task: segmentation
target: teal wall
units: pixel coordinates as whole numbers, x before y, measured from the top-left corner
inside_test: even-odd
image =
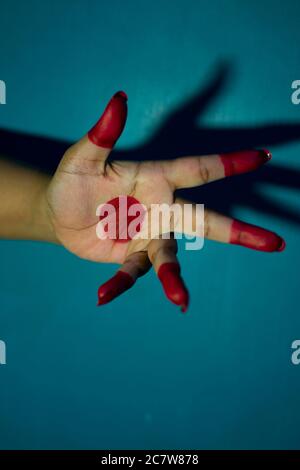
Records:
[[[76,258],[61,247],[31,242],[0,241],[0,338],[7,344],[7,364],[0,367],[0,448],[136,449],[183,448],[209,449],[250,448],[299,448],[299,416],[300,368],[291,364],[291,342],[300,338],[299,292],[299,235],[300,107],[291,104],[291,81],[300,79],[299,56],[300,34],[299,25],[300,5],[298,1],[179,0],[125,1],[12,1],[0,5],[0,78],[7,84],[7,104],[0,107],[0,128],[70,142],[76,140],[93,124],[111,95],[120,88],[129,94],[129,116],[127,128],[117,146],[118,152],[156,158],[192,151],[201,152],[253,146],[267,146],[273,153],[272,163],[254,176],[242,176],[197,193],[197,200],[278,232],[286,238],[287,248],[283,254],[268,254],[207,242],[201,252],[185,252],[181,243],[180,260],[191,295],[191,307],[186,317],[165,299],[158,281],[152,272],[140,280],[133,290],[101,309],[95,308],[97,287],[114,272],[115,266],[94,264]],[[187,98],[204,90],[197,102],[199,109],[183,106]],[[180,109],[165,133],[159,131],[169,113]],[[49,156],[46,147],[38,156],[42,164]],[[20,158],[29,151],[18,148]],[[177,128],[183,128],[181,141]]]

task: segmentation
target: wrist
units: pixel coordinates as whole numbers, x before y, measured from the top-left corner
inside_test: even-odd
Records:
[[[50,179],[44,181],[44,183],[41,188],[37,191],[32,207],[32,216],[31,221],[32,235],[32,239],[50,242],[53,243],[59,243],[59,240],[57,239],[52,221],[51,213],[51,209],[47,200],[47,192]]]

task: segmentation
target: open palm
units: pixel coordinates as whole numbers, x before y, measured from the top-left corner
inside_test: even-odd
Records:
[[[60,163],[47,192],[47,201],[51,216],[51,220],[57,237],[66,248],[78,256],[92,261],[117,263],[122,265],[115,276],[99,288],[99,304],[106,303],[133,285],[136,279],[148,271],[152,263],[162,283],[167,297],[185,311],[188,304],[188,293],[181,277],[179,264],[176,256],[177,244],[172,236],[168,239],[147,239],[129,240],[125,243],[115,239],[108,238],[101,240],[97,237],[96,228],[99,218],[95,213],[98,206],[121,196],[133,197],[148,209],[151,204],[184,204],[183,200],[174,196],[174,192],[178,189],[196,186],[228,176],[256,169],[271,158],[267,151],[258,151],[252,150],[221,155],[183,157],[170,161],[125,162],[108,160],[109,154],[125,125],[127,113],[127,98],[124,92],[118,92],[113,96],[100,119],[87,135],[68,149]],[[281,251],[284,247],[284,242],[278,235],[260,228],[205,210],[205,237],[219,241],[238,244],[263,251]]]

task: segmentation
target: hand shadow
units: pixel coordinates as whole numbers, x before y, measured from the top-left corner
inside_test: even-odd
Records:
[[[275,146],[300,140],[300,124],[285,123],[277,124],[272,123],[257,127],[211,128],[197,123],[213,100],[219,96],[229,78],[230,72],[229,66],[225,64],[219,66],[213,78],[205,88],[191,97],[166,117],[159,128],[147,142],[130,150],[115,150],[112,155],[113,159],[130,160],[135,161],[172,158],[183,155],[197,155],[219,153],[244,149],[267,147],[272,151]],[[260,193],[259,186],[265,183],[300,190],[300,171],[271,163],[255,172],[223,180],[197,188],[181,190],[180,195],[192,201],[202,203],[211,208],[231,216],[235,207],[241,206],[258,210],[264,214],[276,216],[285,221],[300,224],[300,214],[288,207],[276,203]],[[72,143],[42,137],[23,134],[1,129],[0,134],[0,154],[4,155],[48,173],[54,172],[63,154]]]

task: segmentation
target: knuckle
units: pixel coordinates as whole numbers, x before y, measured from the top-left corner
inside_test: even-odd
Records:
[[[198,163],[198,173],[199,181],[200,181],[204,184],[209,182],[210,180],[210,173],[208,169],[201,159],[202,158],[199,158]]]

